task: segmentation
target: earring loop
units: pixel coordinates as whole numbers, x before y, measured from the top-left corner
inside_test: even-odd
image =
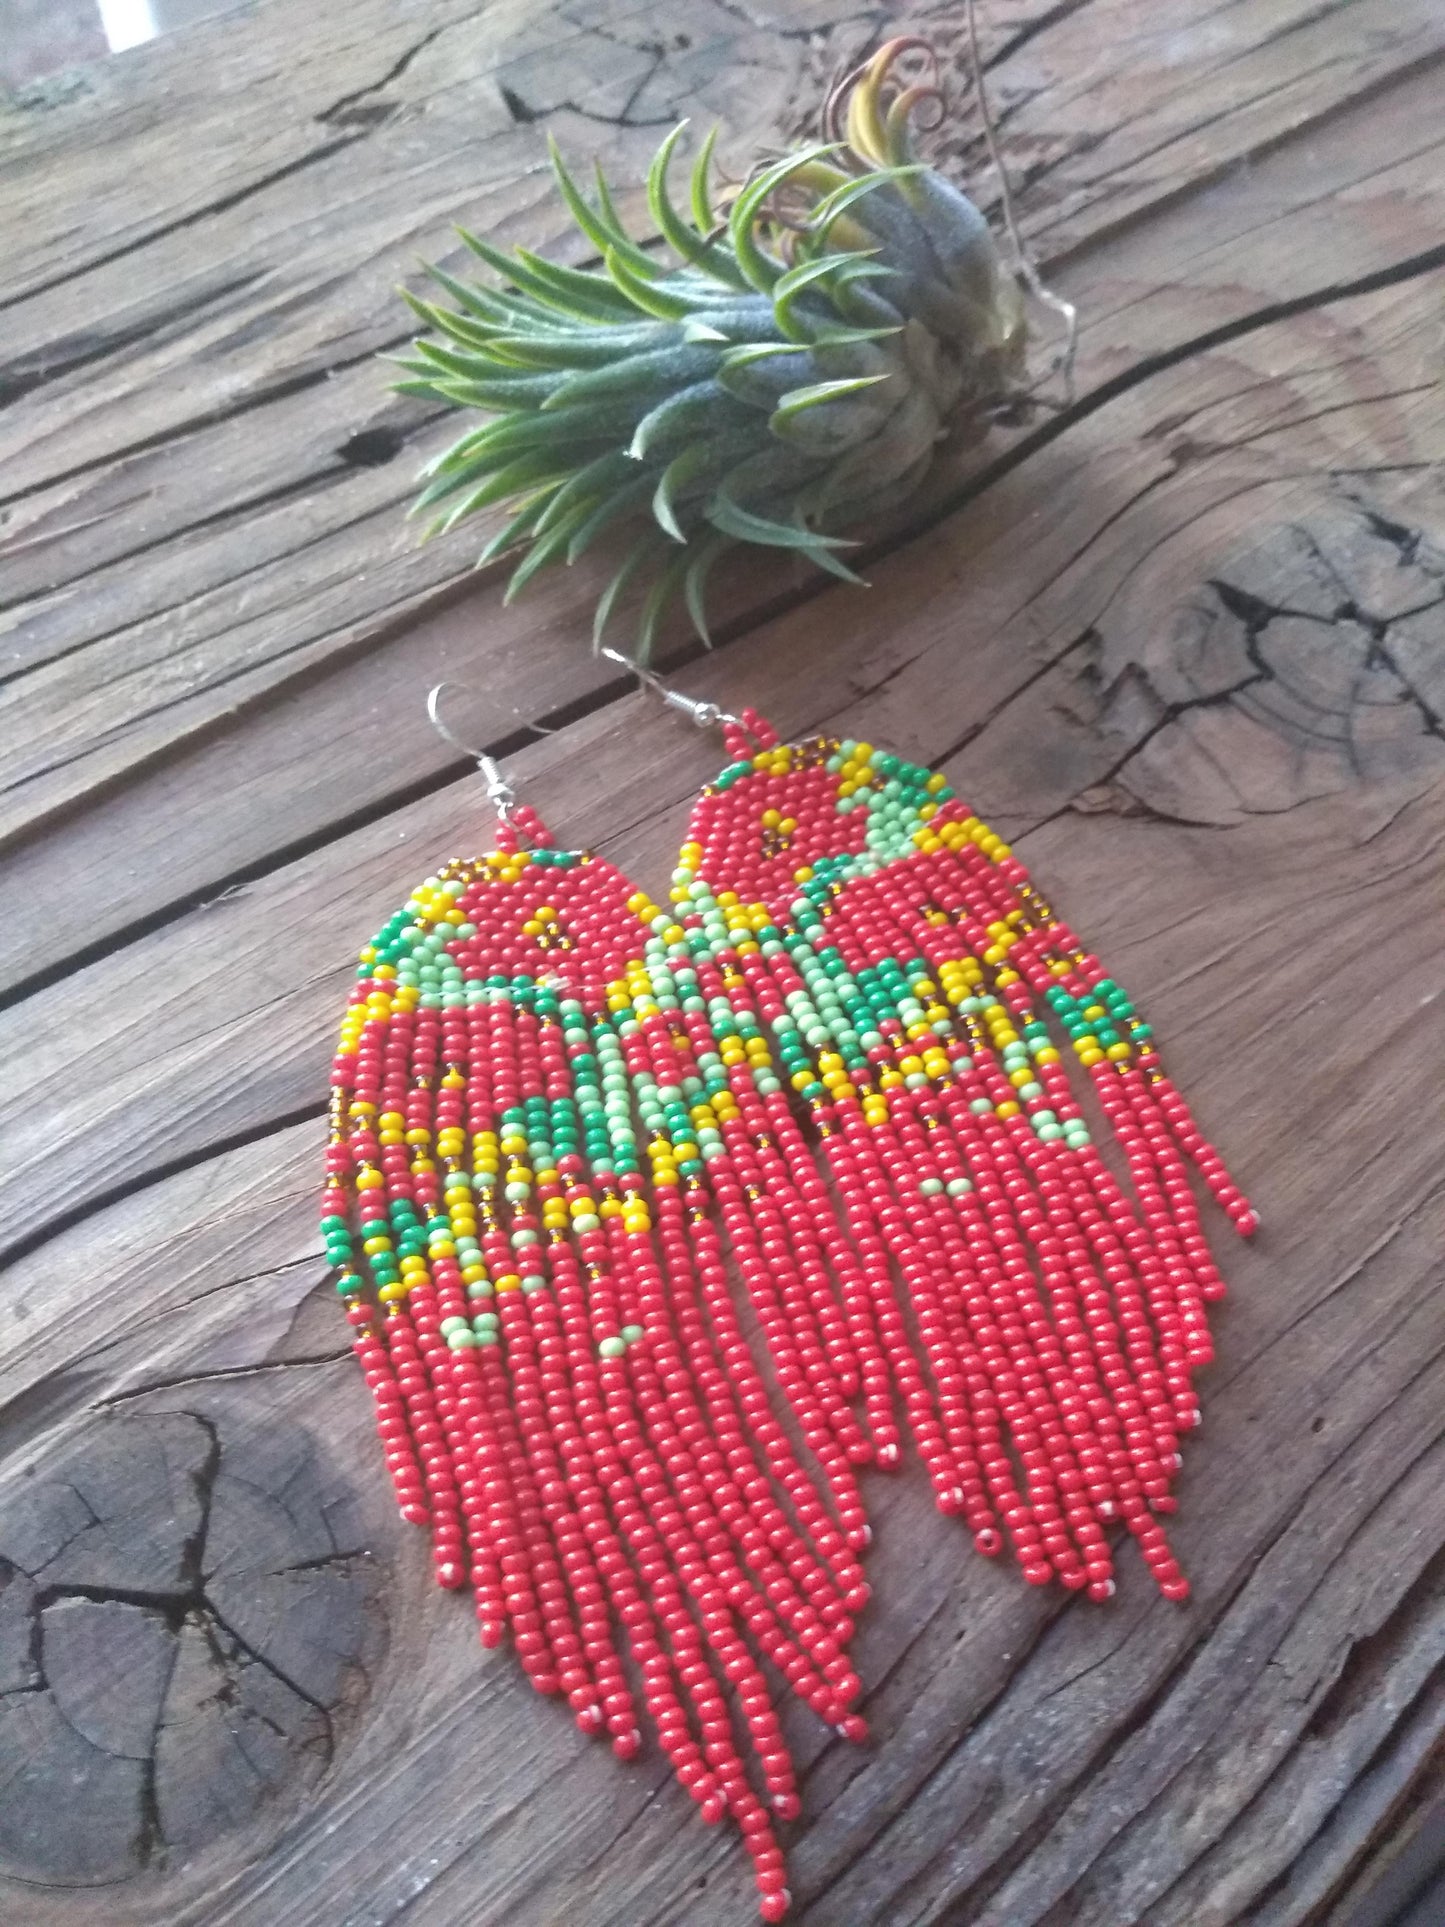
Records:
[[[440,708],[441,693],[448,688],[466,688],[461,684],[444,680],[434,685],[427,696],[427,713],[432,725],[447,742],[471,758],[484,778],[486,794],[501,821],[511,825],[519,802],[516,793],[497,763],[490,755],[459,738],[441,717]]]
[[[710,700],[694,698],[672,688],[654,671],[641,665],[621,652],[609,646],[601,649],[598,653],[632,673],[643,687],[660,698],[664,703],[686,715],[700,728],[732,725],[740,727],[742,720]]]

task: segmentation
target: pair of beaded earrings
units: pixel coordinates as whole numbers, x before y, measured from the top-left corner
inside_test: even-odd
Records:
[[[536,1690],[565,1697],[580,1727],[633,1758],[644,1707],[675,1774],[711,1822],[732,1816],[751,1856],[763,1919],[781,1920],[789,1899],[775,1823],[800,1811],[793,1767],[773,1702],[780,1681],[850,1742],[867,1737],[847,1647],[868,1593],[860,1556],[870,1540],[857,1469],[897,1464],[910,1436],[942,1512],[960,1516],[984,1555],[1010,1549],[1028,1582],[1113,1594],[1112,1525],[1124,1527],[1166,1598],[1189,1591],[1164,1534],[1181,1439],[1199,1420],[1192,1374],[1212,1356],[1205,1308],[1224,1291],[1202,1231],[1189,1163],[1243,1235],[1256,1218],[1162,1068],[1148,1023],[1038,892],[1022,864],[937,774],[850,738],[782,744],[763,718],[692,701],[646,677],[669,703],[722,730],[732,760],[696,802],[666,909],[595,854],[560,850],[486,756],[476,756],[500,822],[493,854],[445,863],[364,948],[334,1064],[323,1229],[404,1518],[430,1527],[438,1583],[472,1590],[484,1645],[508,1637]],[[1112,1125],[1128,1186],[1097,1151],[1090,1112]],[[778,1416],[748,1328],[759,1334],[793,1423]],[[1076,1098],[1050,1018],[1082,1069],[1092,1106]]]

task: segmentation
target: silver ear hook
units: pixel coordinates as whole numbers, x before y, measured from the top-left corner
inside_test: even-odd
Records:
[[[509,823],[518,801],[516,794],[497,763],[492,757],[461,740],[442,719],[439,706],[442,692],[449,687],[462,688],[466,686],[443,680],[432,687],[427,699],[427,712],[432,725],[444,739],[473,760],[484,778],[486,794],[500,819]]]
[[[627,670],[636,677],[641,685],[660,698],[664,703],[688,716],[700,729],[729,724],[741,725],[741,719],[708,700],[694,698],[670,687],[656,672],[644,667],[614,648],[604,646],[598,653]]]

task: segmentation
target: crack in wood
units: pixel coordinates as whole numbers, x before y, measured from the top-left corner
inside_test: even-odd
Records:
[[[1026,435],[962,486],[948,492],[898,535],[863,549],[858,559],[864,569],[900,551],[976,501],[1072,427],[1159,373],[1296,315],[1426,275],[1445,265],[1444,243],[1385,268],[1257,309],[1131,364]],[[63,979],[102,954],[111,954],[177,920],[220,891],[258,880],[407,805],[450,786],[471,766],[456,763],[381,796],[304,836],[278,845],[263,857],[216,878],[90,946],[30,974],[0,994],[0,1011]],[[515,730],[482,746],[499,761],[537,738],[537,730],[555,729],[597,713],[629,690],[630,682],[619,677],[538,718],[536,729]],[[779,612],[771,606],[718,631],[714,643],[720,651],[742,639]],[[788,608],[800,607],[829,591],[829,583],[803,583],[787,599]],[[115,779],[119,786],[166,758],[163,753]],[[266,692],[265,706],[284,699],[290,691],[283,687]],[[323,376],[298,378],[306,384]]]
[[[272,1458],[256,1462],[253,1480],[226,1471],[228,1444],[215,1417],[189,1407],[143,1418],[110,1419],[71,1438],[63,1462],[71,1473],[26,1492],[31,1524],[17,1523],[13,1502],[0,1528],[5,1541],[39,1530],[45,1557],[28,1583],[23,1626],[11,1619],[0,1632],[0,1661],[22,1636],[32,1654],[24,1694],[0,1693],[0,1763],[8,1764],[15,1745],[5,1725],[17,1703],[50,1710],[15,1731],[32,1739],[6,1790],[13,1816],[0,1803],[0,1847],[7,1877],[43,1886],[128,1878],[150,1866],[165,1867],[239,1814],[226,1760],[244,1761],[251,1782],[240,1808],[254,1811],[287,1776],[302,1770],[313,1780],[332,1764],[348,1671],[368,1690],[365,1643],[346,1629],[371,1596],[374,1565],[365,1549],[338,1545],[324,1508],[352,1502],[345,1488],[328,1490],[313,1449],[291,1420],[268,1421]],[[61,1489],[83,1498],[88,1516],[81,1532],[44,1546],[48,1493]],[[321,1646],[291,1628],[291,1611],[309,1613],[319,1624],[344,1604],[347,1615]],[[121,1526],[150,1552],[129,1554],[131,1570],[106,1570],[107,1547]],[[238,1557],[237,1527],[250,1518],[262,1522],[262,1543]],[[36,1803],[55,1776],[72,1784],[63,1809]],[[118,1777],[74,1772],[72,1762],[98,1756],[114,1763]],[[190,1495],[174,1519],[167,1479],[183,1472]],[[139,1641],[143,1677],[132,1687],[122,1659]],[[247,1727],[270,1735],[259,1755],[245,1737]],[[110,1496],[98,1512],[86,1495],[98,1482]],[[281,1513],[248,1512],[245,1491]],[[228,1520],[217,1555],[211,1549],[222,1506]],[[216,1775],[213,1805],[206,1807],[205,1774]],[[199,1428],[194,1446],[176,1428],[178,1423]],[[195,1666],[202,1653],[211,1684],[203,1686]],[[246,1681],[251,1673],[273,1684],[260,1692]],[[98,1699],[87,1689],[92,1674],[104,1680]],[[126,1483],[125,1457],[134,1459],[135,1482]],[[318,1523],[330,1544],[315,1546]],[[288,1607],[278,1619],[268,1598]]]

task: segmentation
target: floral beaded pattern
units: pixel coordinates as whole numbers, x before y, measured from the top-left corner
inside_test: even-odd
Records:
[[[1212,1356],[1204,1306],[1223,1292],[1183,1167],[1187,1155],[1243,1234],[1255,1217],[1163,1072],[1147,1022],[1041,897],[1009,846],[960,802],[943,777],[853,739],[782,745],[756,716],[729,739],[738,756],[698,803],[673,881],[674,914],[745,978],[787,1085],[808,1109],[860,1258],[850,1306],[874,1440],[887,1435],[896,1390],[943,1509],[964,1512],[983,1551],[1010,1539],[1027,1577],[1109,1595],[1114,1582],[1103,1522],[1123,1517],[1166,1595],[1183,1598],[1188,1587],[1154,1515],[1171,1510],[1179,1438],[1199,1421],[1192,1374]],[[1100,1158],[1046,1018],[1054,1015],[1127,1155],[1138,1201],[1129,1199]],[[884,1271],[902,1270],[928,1373],[920,1372]],[[782,823],[794,831],[786,852],[766,837]]]
[[[1108,1597],[1115,1588],[1110,1522],[1122,1521],[1166,1597],[1188,1593],[1164,1532],[1181,1440],[1199,1419],[1193,1375],[1212,1355],[1205,1308],[1224,1291],[1202,1230],[1186,1159],[1243,1233],[1255,1219],[1162,1068],[1148,1023],[1037,891],[1015,854],[932,772],[850,739],[786,745],[748,711],[726,730],[735,759],[698,801],[665,908],[595,855],[558,851],[525,806],[510,806],[503,848],[430,877],[365,950],[335,1057],[323,1229],[404,1517],[429,1524],[439,1583],[472,1588],[483,1643],[510,1637],[528,1679],[630,1758],[645,1709],[678,1779],[711,1821],[730,1816],[743,1832],[765,1920],[787,1912],[786,1869],[773,1824],[798,1812],[797,1784],[761,1659],[825,1722],[853,1741],[866,1736],[847,1647],[868,1592],[858,1557],[870,1539],[857,1467],[896,1465],[911,1438],[943,1512],[961,1516],[984,1554],[1010,1547],[1026,1578]],[[732,1297],[739,1280],[807,1453],[780,1423]],[[1057,1031],[1124,1152],[1129,1187],[1100,1158]]]
[[[845,1322],[833,1301],[821,1235],[803,1217],[802,1142],[755,1017],[730,1003],[718,972],[690,951],[676,922],[601,860],[539,848],[443,866],[367,946],[333,1066],[332,1128],[323,1228],[404,1516],[430,1525],[438,1581],[473,1587],[483,1642],[510,1637],[536,1689],[566,1696],[583,1731],[607,1733],[623,1758],[639,1744],[639,1708],[619,1661],[618,1627],[639,1670],[643,1702],[679,1779],[711,1820],[731,1814],[745,1833],[765,1919],[781,1919],[788,1896],[773,1821],[798,1811],[795,1777],[759,1654],[824,1721],[853,1741],[866,1736],[846,1647],[867,1590],[857,1556],[868,1535],[854,1467],[871,1449],[848,1403],[858,1381]],[[783,1385],[826,1482],[825,1494],[778,1422],[732,1301],[729,1262],[744,1276]],[[746,1774],[716,1668],[736,1692],[765,1803]]]

